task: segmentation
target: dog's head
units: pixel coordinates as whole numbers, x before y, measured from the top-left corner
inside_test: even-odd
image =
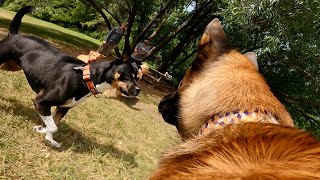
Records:
[[[116,60],[112,62],[112,70],[110,71],[112,78],[112,86],[118,89],[125,95],[130,97],[134,97],[138,95],[141,89],[139,87],[136,80],[136,76],[134,68],[130,62],[126,61],[122,61],[118,59],[116,59]],[[111,75],[107,73],[109,77]]]
[[[191,67],[187,71],[185,75],[181,81],[178,87],[177,91],[164,97],[161,101],[158,106],[158,110],[162,115],[162,116],[167,123],[171,124],[176,126],[178,130],[181,123],[180,114],[181,109],[180,108],[181,94],[193,83],[194,79],[199,80],[199,76],[205,68],[214,62],[219,60],[219,57],[224,54],[226,54],[231,50],[228,45],[228,41],[221,24],[218,19],[213,19],[207,26],[198,44],[198,53],[195,60],[193,61]],[[255,53],[247,53],[243,56],[245,56],[257,67],[257,59]]]
[[[104,55],[99,53],[95,51],[93,51],[91,50],[88,56],[88,63],[93,63],[93,62],[101,60],[105,58],[105,56]]]
[[[305,177],[307,173],[319,177],[312,168],[305,167],[306,161],[319,157],[317,153],[309,154],[302,152],[301,148],[306,149],[306,145],[299,145],[303,140],[291,137],[302,137],[311,140],[312,144],[307,148],[308,152],[315,152],[318,141],[307,134],[293,128],[288,129],[288,125],[293,126],[292,119],[282,104],[275,98],[266,82],[258,71],[256,54],[252,53],[243,54],[235,50],[229,49],[226,37],[219,20],[214,19],[206,28],[198,44],[198,55],[182,80],[176,92],[163,98],[158,107],[165,121],[176,126],[182,138],[187,141],[168,152],[160,162],[159,168],[149,179],[160,179],[164,177],[169,179],[266,179],[270,177],[277,179],[290,179]],[[296,174],[288,166],[288,160],[282,158],[284,153],[292,160],[292,167],[299,167],[300,171]],[[274,171],[274,165],[278,165],[278,172]],[[317,158],[313,163],[320,162]],[[275,162],[271,167],[269,162]],[[299,133],[299,135],[292,135],[292,133]],[[263,115],[259,116],[259,110]],[[266,117],[268,113],[271,117]],[[216,125],[221,127],[216,129]],[[250,118],[246,119],[248,114]]]

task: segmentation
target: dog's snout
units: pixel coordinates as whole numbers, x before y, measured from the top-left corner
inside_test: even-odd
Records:
[[[140,93],[141,89],[137,86],[135,86],[133,90],[134,97],[135,96],[136,96]]]

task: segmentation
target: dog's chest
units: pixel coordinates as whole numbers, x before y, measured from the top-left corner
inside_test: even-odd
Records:
[[[75,97],[72,97],[74,98],[68,100],[65,104],[60,106],[61,107],[72,108],[81,103],[85,101],[85,99],[91,95],[91,93],[88,93],[88,94],[84,96],[80,99],[79,100],[75,100]]]
[[[91,95],[93,94],[89,93],[88,94],[84,96],[78,100],[75,99],[75,97],[71,98],[72,99],[67,100],[67,102],[61,106],[60,107],[72,108],[81,103],[85,101],[85,99]],[[97,84],[96,87],[97,91],[101,93],[102,92],[106,91],[107,89],[111,89],[115,87],[113,87],[108,83],[104,82],[105,83]]]
[[[109,89],[113,89],[115,87],[113,87],[108,83],[104,82],[100,84],[97,84],[96,87],[97,91],[101,93]]]

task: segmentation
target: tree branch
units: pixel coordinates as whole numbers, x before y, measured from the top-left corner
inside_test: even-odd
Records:
[[[125,43],[123,51],[123,55],[122,55],[124,59],[126,59],[130,57],[131,52],[130,41],[130,37],[134,21],[137,14],[139,3],[135,1],[131,9],[131,11],[129,11],[128,22],[127,33],[125,35]]]
[[[317,109],[319,109],[320,107],[320,103],[316,103],[306,100],[307,99],[302,97],[296,96],[291,96],[281,91],[275,91],[275,93],[281,95],[286,98],[292,100],[299,101],[297,102],[302,102],[311,106]]]
[[[103,7],[103,8],[107,13],[108,11],[108,15],[109,13],[111,17],[117,22],[120,27],[122,23],[121,22],[118,18],[114,16],[114,14],[110,12],[107,8]]]
[[[80,0],[84,3],[86,2],[90,4],[91,4],[91,6],[95,8],[99,13],[102,17],[106,23],[107,26],[110,32],[111,28],[112,29],[111,23],[108,18],[102,10],[102,7],[100,5],[96,4],[94,0]],[[118,48],[116,46],[115,51],[115,52],[117,56],[121,56],[121,55]]]
[[[166,9],[170,9],[171,5],[174,2],[176,2],[176,0],[169,0],[163,9],[161,9],[158,13],[153,19],[153,20],[149,22],[149,23],[142,31],[133,43],[132,46],[133,47],[139,42],[140,42],[145,35],[153,24],[158,21],[163,14],[168,10]],[[175,9],[173,8],[172,8],[171,9]]]

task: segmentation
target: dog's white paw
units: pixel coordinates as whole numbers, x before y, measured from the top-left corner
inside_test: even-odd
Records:
[[[47,133],[47,129],[45,127],[41,126],[34,126],[33,129],[33,131],[35,131],[39,133]]]
[[[54,140],[52,140],[46,139],[47,143],[51,146],[55,148],[61,148],[61,144],[59,143]]]

